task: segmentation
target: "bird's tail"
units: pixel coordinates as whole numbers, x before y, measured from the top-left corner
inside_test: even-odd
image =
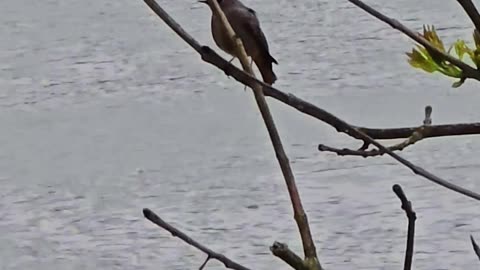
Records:
[[[270,85],[272,85],[277,79],[276,75],[273,71],[273,66],[272,68],[273,63],[278,64],[278,62],[270,55],[268,55],[268,59],[263,59],[260,61],[255,61],[258,68],[262,76],[264,82]]]

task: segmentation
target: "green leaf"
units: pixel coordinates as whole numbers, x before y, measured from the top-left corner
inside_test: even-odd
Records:
[[[429,27],[428,25],[424,25],[423,30],[424,33],[423,34],[424,38],[428,40],[432,45],[438,49],[443,52],[446,52],[445,49],[444,45],[440,38],[438,36],[433,25]]]
[[[452,86],[457,87],[461,86],[465,80],[462,76],[462,70],[444,59],[440,54],[432,50],[424,48],[423,46],[418,45],[409,53],[405,53],[408,57],[408,62],[412,67],[417,68],[429,73],[439,72],[449,77],[460,78],[460,81],[455,82]],[[436,48],[440,51],[446,54],[452,55],[451,52],[453,48],[456,54],[461,61],[466,53],[479,67],[480,65],[480,47],[474,51],[467,46],[464,40],[458,40],[448,48],[448,53],[445,49],[444,43],[439,37],[433,25],[432,26],[424,25],[423,28],[423,34],[419,33]],[[476,31],[473,36],[476,37],[479,45],[480,45],[480,35]]]
[[[455,52],[461,61],[463,58],[464,54],[468,54],[470,56],[472,55],[472,51],[465,43],[465,41],[461,40],[457,40],[454,44]]]

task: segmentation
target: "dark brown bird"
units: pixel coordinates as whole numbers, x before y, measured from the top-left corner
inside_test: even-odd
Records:
[[[260,27],[259,21],[254,10],[245,6],[238,0],[217,0],[221,8],[236,34],[241,40],[245,48],[247,55],[251,57],[260,71],[264,82],[271,85],[278,79],[273,71],[272,63],[279,64],[270,54],[269,47],[266,38]],[[220,19],[212,10],[211,28],[213,38],[217,46],[235,58],[237,56],[235,52],[235,44],[232,40],[228,38],[227,32]],[[198,1],[204,3],[210,6],[206,0]]]

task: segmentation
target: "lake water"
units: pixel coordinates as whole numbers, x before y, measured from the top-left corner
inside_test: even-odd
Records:
[[[286,189],[269,140],[251,93],[217,69],[205,63],[139,0],[99,1],[17,0],[0,3],[0,148],[0,269],[197,269],[206,256],[143,219],[141,209],[148,207],[204,244],[254,269],[288,269],[286,265],[270,254],[268,247],[276,240],[284,242],[301,255],[301,247]],[[391,188],[394,183],[402,184],[418,215],[414,267],[421,269],[477,269],[479,263],[472,250],[468,235],[480,236],[480,203],[435,185],[417,176],[388,157],[369,158],[341,157],[316,151],[318,143],[341,147],[355,147],[359,144],[328,126],[270,99],[270,104],[298,183],[322,264],[328,269],[401,269],[403,262],[407,221]],[[480,120],[480,93],[478,83],[469,81],[459,89],[450,88],[452,81],[439,75],[429,75],[409,67],[404,53],[413,47],[411,41],[344,0],[328,1],[244,0],[259,16],[273,55],[280,63],[274,68],[279,78],[276,86],[310,101],[355,124],[374,127],[416,126],[422,123],[424,106],[433,105],[433,123],[467,122]],[[461,186],[480,192],[480,137],[470,136],[426,140],[402,152],[402,156]],[[425,22],[437,25],[440,35],[450,43],[457,38],[471,39],[471,25],[456,1],[440,1],[434,6],[428,1],[367,1],[418,31]],[[210,32],[210,10],[194,1],[171,1],[161,0],[160,4],[200,42],[214,47]],[[224,269],[218,262],[211,262],[208,269]]]

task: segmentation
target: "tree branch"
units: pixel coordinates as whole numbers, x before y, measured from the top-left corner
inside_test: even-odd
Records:
[[[476,122],[474,123],[444,124],[445,125],[434,125],[430,126],[428,134],[424,134],[424,138],[429,138],[449,136],[472,135],[480,135],[480,122]],[[386,129],[378,128],[356,127],[367,135],[375,139],[384,140],[396,139],[405,138],[409,137],[419,127],[407,127]]]
[[[383,151],[405,166],[411,169],[414,173],[442,186],[449,189],[480,201],[480,194],[471,191],[458,186],[443,179],[410,162],[391,151],[367,135],[359,129],[351,125],[332,114],[306,101],[304,101],[291,94],[287,94],[260,81],[239,69],[218,55],[210,48],[202,45],[199,51],[204,61],[213,65],[224,71],[228,75],[230,75],[240,82],[250,87],[254,87],[259,84],[263,87],[264,93],[281,101],[287,100],[285,103],[297,109],[310,115],[315,115],[315,117],[335,127],[337,131],[345,133],[353,137],[364,141],[376,146],[379,150]],[[182,28],[175,28],[177,24],[171,17],[152,0],[144,0],[164,22],[165,20],[170,27],[174,27],[176,32],[182,32],[181,36],[189,45],[192,39]],[[190,44],[195,49],[197,42]]]
[[[265,98],[262,86],[258,84],[255,84],[250,86],[253,91],[257,105],[260,111],[272,143],[278,161],[287,186],[293,208],[294,216],[301,237],[305,255],[305,259],[309,261],[314,262],[311,269],[322,269],[316,254],[316,250],[308,222],[307,216],[303,208],[300,196],[295,182],[295,178],[288,159],[283,147],[282,142]],[[216,0],[208,0],[211,6],[213,7],[212,12],[221,19],[222,23],[225,27],[231,40],[236,40],[236,55],[239,59],[244,70],[255,79],[254,73],[249,63],[248,58],[240,38],[234,31]]]
[[[480,248],[477,244],[472,235],[470,235],[470,239],[473,247],[473,249],[478,258],[480,259]]]
[[[274,244],[270,247],[271,253],[285,262],[293,268],[297,270],[307,270],[309,269],[305,264],[304,260],[297,255],[292,251],[289,249],[287,245],[279,242],[274,242]]]
[[[206,264],[210,258],[215,259],[223,263],[226,268],[238,270],[250,270],[250,269],[238,263],[233,261],[222,254],[215,252],[199,243],[191,238],[187,235],[178,229],[169,224],[163,220],[152,211],[148,208],[144,208],[143,213],[146,219],[171,233],[174,237],[178,237],[186,243],[198,249],[208,255],[208,258],[202,266]]]
[[[476,29],[479,33],[480,31],[480,15],[478,11],[475,6],[471,0],[457,0],[457,1],[462,7],[468,15],[471,20],[475,26]]]
[[[408,232],[405,259],[404,266],[404,270],[410,270],[411,268],[413,255],[414,245],[415,223],[416,218],[416,214],[413,209],[411,203],[407,198],[402,189],[400,185],[397,184],[393,185],[393,190],[401,202],[401,207],[405,212],[408,219]]]
[[[431,114],[433,110],[431,106],[425,106],[425,116],[423,121],[423,125],[419,127],[413,132],[409,138],[400,143],[387,147],[391,151],[401,151],[407,147],[416,143],[424,138],[426,134],[429,134],[431,126],[432,120]],[[353,150],[345,148],[343,149],[339,149],[331,147],[321,144],[318,146],[318,150],[321,151],[333,152],[341,156],[349,155],[354,156],[370,157],[383,155],[385,152],[377,149],[367,150],[369,143],[364,143],[361,148],[357,150]]]
[[[211,259],[209,255],[208,255],[206,259],[203,264],[199,267],[199,270],[203,270],[209,261]]]
[[[317,147],[319,151],[331,152],[335,153],[340,156],[352,156],[371,157],[384,155],[386,152],[378,149],[366,150],[364,149],[367,147],[363,146],[358,150],[354,150],[346,148],[340,149],[321,144]],[[387,147],[388,150],[393,151],[402,151],[407,147],[416,143],[424,138],[424,133],[427,133],[428,127],[420,127],[408,138],[402,142],[391,146]]]
[[[388,17],[376,10],[370,6],[359,0],[347,0],[368,13],[373,16],[389,25],[393,28],[403,33],[415,41],[423,46],[431,52],[440,57],[444,60],[449,62],[456,66],[462,70],[462,75],[466,78],[470,78],[475,79],[480,81],[480,71],[467,64],[460,60],[454,57],[439,50],[426,39],[422,36],[414,32],[396,20]]]

